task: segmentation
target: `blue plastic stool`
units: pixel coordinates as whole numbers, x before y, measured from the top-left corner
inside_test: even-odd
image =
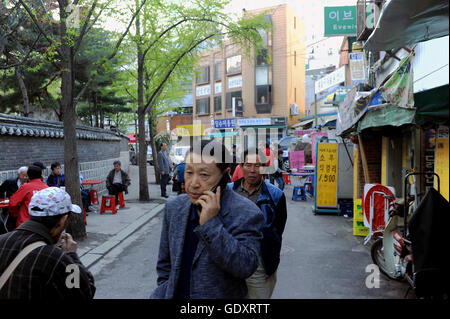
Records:
[[[312,188],[312,184],[310,183],[306,183],[302,186],[294,186],[294,188],[292,198],[293,201],[297,201],[299,199],[303,201],[305,201],[307,200],[306,191],[306,186],[309,185],[309,189],[311,190]],[[300,190],[300,195],[299,193]]]

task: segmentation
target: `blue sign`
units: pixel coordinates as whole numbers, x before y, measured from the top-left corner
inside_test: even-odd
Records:
[[[234,118],[230,118],[228,119],[220,119],[214,120],[214,128],[219,129],[236,128],[235,124],[235,120]]]

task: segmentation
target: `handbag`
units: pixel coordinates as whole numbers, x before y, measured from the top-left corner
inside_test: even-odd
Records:
[[[180,182],[176,180],[173,181],[172,190],[174,192],[180,192],[181,190],[181,182]]]

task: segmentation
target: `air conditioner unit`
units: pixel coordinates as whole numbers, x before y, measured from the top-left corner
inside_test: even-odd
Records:
[[[290,104],[290,115],[298,115],[299,113],[298,105],[296,104]]]
[[[380,0],[357,0],[357,41],[366,41],[369,37],[375,28],[379,18],[380,11],[379,6],[384,1]]]

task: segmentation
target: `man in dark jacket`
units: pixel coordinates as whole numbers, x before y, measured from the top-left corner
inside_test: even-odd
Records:
[[[0,198],[10,198],[20,187],[28,182],[28,177],[27,173],[28,167],[24,166],[19,168],[17,177],[12,179],[8,179],[3,182],[0,186]],[[2,214],[1,218],[6,221],[5,226],[8,231],[12,231],[16,226],[17,219],[10,214],[7,208],[4,208]]]
[[[106,185],[110,195],[115,195],[117,208],[119,208],[118,201],[118,194],[124,191],[127,195],[128,191],[128,187],[131,183],[131,179],[129,178],[128,174],[121,169],[121,161],[114,161],[113,166],[114,164],[114,169],[110,171],[107,177],[106,181]]]
[[[264,215],[263,237],[261,244],[259,265],[256,271],[246,281],[248,289],[247,299],[269,299],[272,295],[276,282],[276,273],[280,260],[280,253],[282,241],[282,235],[285,227],[287,216],[286,198],[284,194],[280,189],[268,182],[262,179],[262,175],[260,170],[262,166],[259,156],[258,151],[251,153],[246,149],[243,158],[244,163],[240,164],[244,175],[244,177],[229,185],[234,191],[254,202],[260,208]]]
[[[170,161],[167,155],[166,151],[167,147],[166,143],[162,143],[161,145],[161,149],[157,156],[158,161],[158,165],[160,172],[161,176],[160,183],[161,193],[161,197],[169,198],[168,197],[166,193],[166,185],[167,185],[169,181],[170,167]]]
[[[77,244],[68,233],[60,236],[67,225],[69,212],[81,214],[80,206],[72,205],[70,197],[64,190],[54,187],[41,190],[34,194],[30,202],[29,209],[30,219],[14,231],[0,236],[0,276],[22,250],[30,244],[42,241],[42,246],[31,251],[18,265],[0,289],[0,299],[30,299],[57,300],[66,299],[71,301],[92,299],[95,292],[94,279],[90,272],[81,263],[76,253]],[[61,239],[60,245],[56,245],[59,239]]]

